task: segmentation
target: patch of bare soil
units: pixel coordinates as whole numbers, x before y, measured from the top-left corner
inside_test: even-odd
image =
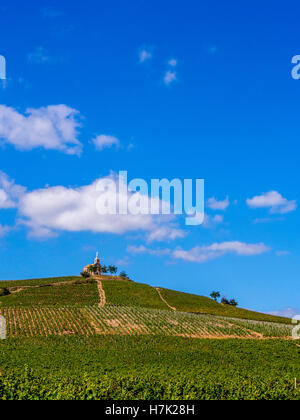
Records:
[[[117,327],[119,326],[121,322],[117,319],[105,319],[106,324],[112,327]]]

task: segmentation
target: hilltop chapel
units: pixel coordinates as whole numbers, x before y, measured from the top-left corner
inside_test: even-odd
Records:
[[[91,267],[95,267],[95,270],[93,270],[93,274],[96,275],[101,275],[102,273],[102,271],[99,257],[99,253],[97,251],[96,257],[94,261],[94,264],[90,264],[84,267],[83,272],[87,272],[90,273],[90,269]]]

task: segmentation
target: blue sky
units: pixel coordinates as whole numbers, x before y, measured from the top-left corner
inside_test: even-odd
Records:
[[[0,54],[5,56],[7,64],[7,82],[2,84],[0,91],[0,279],[14,279],[78,274],[99,248],[104,263],[115,263],[137,281],[205,295],[216,289],[229,298],[235,297],[243,307],[267,312],[291,309],[299,312],[299,211],[297,207],[299,191],[299,104],[300,82],[291,77],[292,57],[300,52],[297,15],[300,8],[296,1],[263,5],[259,2],[218,1],[213,4],[207,1],[125,1],[41,2],[29,1],[25,3],[18,1],[0,1]],[[205,179],[206,219],[204,226],[186,227],[181,217],[162,224],[159,240],[150,240],[158,225],[142,221],[119,222],[91,221],[81,206],[94,182],[122,170],[128,171],[129,178]],[[71,218],[66,217],[66,209],[70,210]]]

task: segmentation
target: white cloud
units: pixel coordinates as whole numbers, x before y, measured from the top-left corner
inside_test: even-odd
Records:
[[[182,238],[186,235],[184,231],[180,229],[177,229],[173,227],[169,226],[161,226],[151,232],[150,233],[147,238],[148,242],[159,241],[163,241],[174,240],[178,238]]]
[[[284,221],[286,219],[283,217],[269,217],[265,218],[256,218],[254,221],[255,224],[262,224],[278,222],[280,221]]]
[[[143,49],[139,51],[139,59],[140,63],[143,63],[151,59],[152,59],[152,54],[149,50]]]
[[[221,201],[218,200],[214,197],[207,199],[207,205],[210,209],[215,210],[225,210],[229,207],[230,203],[229,199],[227,196],[225,200]]]
[[[116,202],[127,207],[127,201],[134,204],[140,202],[142,208],[151,207],[151,199],[160,203],[158,199],[152,199],[137,192],[127,192],[125,184],[115,176],[111,176],[97,180],[91,184],[78,188],[68,188],[61,186],[41,189],[26,193],[21,198],[19,206],[19,222],[29,227],[32,236],[41,237],[53,236],[61,231],[76,232],[87,231],[97,233],[108,233],[121,234],[132,231],[142,231],[153,240],[163,240],[166,236],[170,239],[174,239],[180,235],[179,231],[172,223],[174,216],[134,214],[122,214],[116,211]],[[122,189],[116,193],[115,184],[121,182]],[[101,212],[103,202],[109,211]],[[105,190],[99,190],[99,186],[105,186]]]
[[[169,66],[174,67],[178,66],[177,65],[177,60],[173,58],[174,59],[170,59],[168,62]]]
[[[65,105],[49,106],[36,109],[27,109],[24,115],[12,108],[0,104],[0,139],[5,143],[12,144],[17,150],[30,150],[41,147],[50,150],[57,150],[69,154],[80,154],[82,149],[82,145],[77,138],[78,134],[77,130],[79,124],[76,118],[80,112]]]
[[[293,308],[289,307],[286,308],[282,310],[274,311],[267,313],[271,315],[284,317],[288,318],[292,318],[300,313],[299,312],[299,311]]]
[[[218,225],[223,223],[224,221],[224,217],[223,215],[219,215],[211,216],[206,214],[202,226],[207,229],[210,229],[214,228]]]
[[[271,191],[258,196],[256,196],[250,199],[247,199],[247,205],[252,208],[270,208],[270,213],[285,214],[293,211],[297,209],[297,204],[296,200],[288,200],[282,196],[279,192],[275,191]]]
[[[254,244],[249,244],[236,241],[231,242],[215,243],[209,246],[200,246],[195,247],[190,250],[182,250],[180,249],[173,251],[173,257],[177,259],[182,259],[189,262],[194,262],[203,263],[209,260],[215,259],[221,257],[226,254],[234,254],[242,256],[252,256],[261,254],[266,252],[270,250],[267,246],[262,243]]]
[[[8,232],[11,228],[8,226],[4,226],[0,224],[0,238],[4,237]]]
[[[119,267],[131,265],[129,264],[131,263],[130,260],[128,256],[124,256],[126,257],[120,259],[115,262],[115,264]]]
[[[290,252],[288,251],[277,251],[276,254],[278,256],[286,256],[290,255]]]
[[[152,249],[148,248],[143,245],[137,246],[135,246],[131,245],[133,246],[128,246],[127,249],[128,252],[134,255],[143,254],[147,254],[155,256],[160,256],[169,255],[171,254],[171,250],[169,249]]]
[[[44,47],[39,46],[41,47],[37,47],[33,52],[28,54],[27,57],[29,62],[32,62],[37,64],[41,64],[46,63],[51,61],[50,57]]]
[[[96,150],[102,151],[105,148],[110,148],[113,146],[120,147],[120,143],[119,139],[113,136],[107,135],[100,135],[98,136],[92,140],[95,146]]]
[[[169,256],[175,259],[181,259],[188,262],[199,263],[203,263],[223,256],[227,254],[235,254],[241,256],[250,256],[259,255],[269,251],[271,249],[262,243],[254,244],[249,244],[236,241],[232,242],[215,243],[209,246],[198,246],[188,250],[178,249],[172,250],[168,248],[164,249],[153,249],[143,246],[145,245],[135,246],[128,246],[127,251],[134,255],[143,254],[147,254],[155,256]]]
[[[172,71],[168,70],[165,74],[164,79],[164,83],[167,85],[169,85],[177,80],[177,76],[175,71]]]
[[[25,188],[21,186],[15,184],[15,182],[9,178],[6,174],[0,171],[0,209],[6,209],[13,208],[17,207],[18,201],[18,200],[25,191]]]

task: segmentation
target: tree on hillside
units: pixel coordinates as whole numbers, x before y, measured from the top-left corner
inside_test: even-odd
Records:
[[[95,270],[95,268],[92,264],[92,266],[88,267],[88,272],[91,274],[93,274]]]
[[[124,271],[123,270],[120,274],[120,277],[123,278],[128,278],[128,276],[126,272]]]
[[[117,267],[113,265],[109,265],[108,268],[108,272],[109,270],[110,274],[116,274],[118,270],[118,269]]]
[[[89,278],[90,277],[90,273],[86,271],[82,272],[81,271],[81,276],[84,278]]]
[[[221,297],[220,292],[213,291],[210,295],[210,297],[216,301],[217,303],[217,299]]]
[[[106,266],[104,264],[102,267],[102,273],[107,274],[108,270]]]
[[[94,274],[98,272],[99,268],[97,265],[91,265],[88,269],[91,274]],[[101,270],[102,272],[102,268],[101,266]]]
[[[227,298],[223,297],[221,301],[221,303],[225,305],[229,305],[229,302]]]
[[[235,299],[228,300],[227,298],[223,297],[221,301],[222,304],[227,305],[234,306],[234,307],[238,306],[238,304]]]

